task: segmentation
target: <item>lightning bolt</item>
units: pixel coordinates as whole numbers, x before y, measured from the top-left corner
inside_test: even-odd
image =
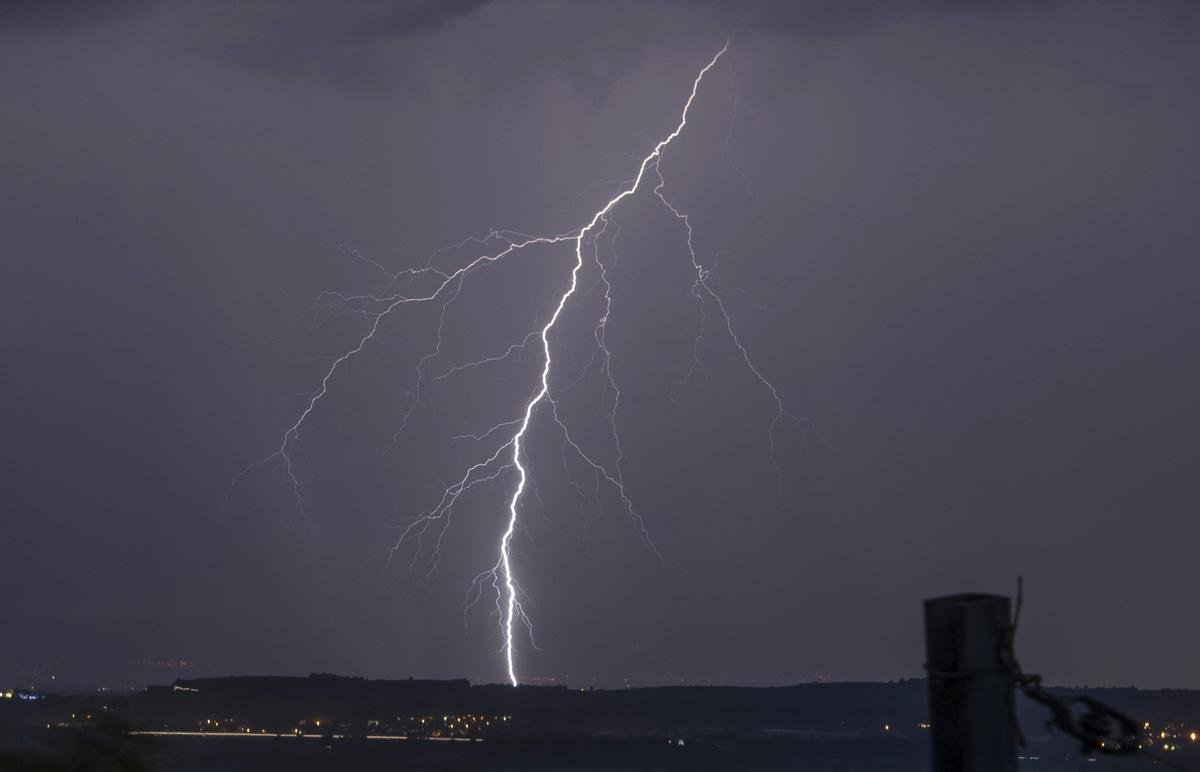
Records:
[[[696,74],[676,125],[641,160],[632,179],[605,182],[620,187],[579,229],[551,235],[531,235],[501,229],[445,247],[431,255],[422,267],[393,272],[347,247],[347,251],[383,274],[387,281],[374,292],[354,295],[324,291],[312,307],[364,317],[368,326],[355,345],[333,359],[315,390],[302,395],[305,404],[272,453],[248,465],[234,479],[225,501],[244,477],[260,466],[278,461],[294,499],[289,527],[297,516],[306,516],[303,487],[295,460],[305,422],[329,392],[333,378],[375,338],[384,319],[407,304],[440,304],[438,327],[432,345],[417,361],[413,382],[404,395],[405,409],[392,446],[402,437],[426,387],[460,373],[526,355],[538,343],[542,365],[536,388],[514,415],[480,432],[460,434],[451,439],[490,445],[454,482],[441,484],[436,503],[403,525],[385,560],[389,564],[407,544],[415,543],[410,570],[425,551],[424,540],[430,537],[428,579],[437,573],[443,539],[459,499],[478,486],[491,484],[515,472],[516,481],[509,497],[495,564],[475,577],[463,605],[464,617],[490,587],[495,596],[503,659],[510,684],[518,685],[515,627],[522,624],[534,648],[533,626],[522,602],[524,596],[513,567],[513,540],[521,524],[519,513],[528,488],[535,493],[526,455],[526,440],[536,415],[547,410],[563,439],[563,470],[583,501],[583,488],[570,474],[566,454],[567,448],[595,477],[598,497],[601,484],[609,486],[651,550],[658,555],[642,517],[627,494],[623,474],[624,457],[616,422],[622,396],[614,375],[606,334],[614,303],[609,272],[616,263],[616,244],[621,228],[611,215],[621,202],[635,195],[649,178],[653,194],[683,227],[694,276],[692,291],[700,306],[700,327],[692,348],[692,364],[681,383],[686,383],[698,365],[701,338],[705,335],[709,304],[715,307],[720,323],[752,375],[768,390],[776,411],[767,429],[770,458],[780,485],[783,473],[776,459],[776,434],[783,423],[801,424],[801,420],[787,409],[777,389],[758,367],[737,332],[723,300],[720,283],[696,255],[690,217],[667,198],[660,164],[665,150],[685,131],[690,111],[705,78],[729,50],[728,41]],[[427,370],[440,357],[448,308],[458,300],[466,279],[525,249],[570,244],[575,259],[566,285],[545,322],[494,354],[446,368],[431,377]],[[589,259],[597,267],[604,308],[592,331],[596,349],[578,377],[555,395],[551,386],[555,366],[551,338],[567,306],[579,290],[580,275]],[[557,402],[597,364],[603,377],[607,403],[606,416],[616,457],[610,466],[591,454],[574,438]],[[436,267],[437,257],[468,248],[477,248],[484,253],[455,269]],[[600,258],[600,240],[613,226],[611,264]]]

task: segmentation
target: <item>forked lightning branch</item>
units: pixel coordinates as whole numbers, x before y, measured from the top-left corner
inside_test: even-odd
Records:
[[[705,79],[728,51],[728,42],[698,72],[683,103],[678,122],[639,162],[635,174],[578,229],[551,235],[530,235],[496,230],[482,238],[468,238],[454,248],[474,247],[483,252],[456,268],[441,269],[428,262],[424,267],[392,273],[385,291],[361,295],[327,292],[321,298],[355,308],[368,322],[365,334],[333,360],[292,424],[285,430],[274,452],[245,468],[233,483],[264,464],[279,464],[294,496],[293,515],[305,513],[304,488],[293,458],[307,420],[326,398],[332,398],[335,382],[347,364],[375,340],[384,319],[415,303],[440,306],[440,321],[432,346],[417,363],[415,379],[405,396],[408,406],[394,441],[402,442],[404,430],[420,398],[422,388],[432,382],[493,362],[508,359],[532,346],[540,350],[537,386],[523,403],[514,404],[509,418],[479,433],[461,437],[486,448],[474,461],[447,478],[455,481],[442,488],[437,503],[405,524],[388,553],[389,562],[417,544],[414,565],[428,537],[432,572],[436,570],[444,537],[457,501],[478,485],[499,480],[512,481],[511,493],[498,509],[504,528],[495,549],[496,561],[475,577],[467,603],[472,606],[486,594],[494,594],[505,671],[511,684],[518,685],[516,630],[523,629],[532,646],[533,625],[522,604],[523,593],[513,563],[513,542],[530,481],[527,449],[530,427],[538,420],[553,421],[567,448],[613,490],[639,533],[654,550],[645,522],[627,493],[622,474],[623,458],[618,427],[620,392],[612,373],[606,335],[614,298],[606,266],[596,245],[612,224],[611,216],[621,204],[649,185],[654,198],[679,222],[694,273],[692,292],[702,313],[698,336],[704,334],[712,313],[717,327],[729,337],[749,371],[761,384],[776,410],[767,428],[768,452],[777,476],[781,473],[775,459],[775,433],[785,424],[800,424],[797,416],[787,410],[776,388],[755,363],[737,332],[710,271],[696,255],[690,218],[664,195],[666,183],[660,164],[667,149],[687,128],[689,113]],[[430,374],[426,369],[440,353],[447,308],[458,299],[466,279],[530,247],[561,247],[574,263],[568,283],[551,303],[553,311],[544,325],[495,355]],[[616,462],[605,463],[576,440],[555,399],[551,386],[556,364],[550,337],[577,291],[580,275],[589,260],[596,264],[604,294],[603,312],[592,328],[599,363],[612,397],[606,414],[616,452]],[[414,293],[408,288],[428,282],[428,290]]]

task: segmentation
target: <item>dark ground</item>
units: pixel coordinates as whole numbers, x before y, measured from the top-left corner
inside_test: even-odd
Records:
[[[186,681],[125,696],[40,696],[37,700],[0,699],[0,769],[45,772],[99,770],[206,772],[213,770],[750,770],[783,769],[864,770],[928,770],[930,733],[924,728],[926,682],[811,684],[765,689],[708,687],[682,687],[586,691],[554,687],[471,686],[466,681],[373,681],[325,676],[302,678],[235,678]],[[1200,769],[1200,743],[1189,741],[1187,733],[1200,728],[1200,692],[1173,690],[1104,689],[1087,692],[1152,723],[1154,735],[1166,730],[1182,737],[1171,759]],[[1022,699],[1018,718],[1031,741],[1021,762],[1022,769],[1095,771],[1151,769],[1149,759],[1085,759],[1069,741],[1045,734],[1041,709]],[[421,738],[412,726],[423,715],[435,724],[443,713],[508,718],[458,735],[458,740]],[[131,731],[205,731],[208,736],[144,736]],[[251,729],[269,736],[218,737],[211,732]],[[367,735],[401,735],[412,739],[367,739]],[[272,736],[299,730],[310,736]],[[1075,696],[1082,690],[1057,690]]]

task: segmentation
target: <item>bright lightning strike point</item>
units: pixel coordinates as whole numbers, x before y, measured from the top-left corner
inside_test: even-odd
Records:
[[[635,176],[599,208],[581,228],[556,235],[536,236],[495,229],[482,238],[470,238],[433,254],[424,267],[392,273],[368,260],[389,278],[380,295],[322,293],[317,302],[331,304],[336,311],[360,314],[369,324],[357,344],[333,360],[315,391],[304,395],[307,402],[272,454],[249,465],[232,481],[234,486],[254,468],[278,460],[295,496],[292,516],[304,513],[304,491],[292,457],[305,422],[328,393],[332,379],[373,340],[383,319],[404,305],[437,302],[442,306],[434,345],[418,361],[415,381],[405,394],[406,408],[394,441],[400,437],[421,398],[422,388],[464,371],[505,360],[540,339],[542,360],[538,386],[515,416],[481,432],[458,435],[453,439],[495,444],[450,485],[442,484],[440,500],[405,526],[386,556],[389,562],[408,541],[418,544],[411,568],[422,552],[422,539],[434,528],[428,577],[437,571],[442,541],[457,501],[471,489],[515,471],[516,484],[510,495],[495,564],[475,577],[463,613],[478,601],[486,584],[494,590],[508,682],[517,686],[515,625],[522,622],[533,642],[533,626],[521,603],[522,593],[513,567],[513,540],[520,522],[519,511],[531,477],[525,460],[525,441],[536,412],[547,403],[567,446],[595,472],[598,487],[602,481],[614,488],[625,510],[652,550],[658,555],[642,519],[626,493],[621,468],[624,460],[615,420],[621,397],[612,373],[606,334],[613,301],[607,269],[596,252],[594,256],[604,290],[604,310],[593,331],[603,372],[615,397],[606,415],[616,449],[616,463],[610,468],[596,460],[573,438],[549,387],[554,366],[550,337],[577,288],[585,262],[585,243],[596,244],[611,222],[610,215],[619,204],[639,191],[648,173],[654,171],[654,194],[685,229],[688,251],[695,274],[693,292],[701,303],[701,337],[704,333],[704,303],[715,303],[726,331],[749,370],[769,392],[777,410],[768,428],[769,453],[779,481],[782,473],[775,457],[775,432],[784,420],[799,424],[800,420],[786,409],[777,389],[754,363],[736,331],[719,292],[695,252],[690,218],[665,197],[661,161],[664,150],[683,132],[702,81],[728,51],[728,41],[696,74],[676,126],[641,159]],[[448,368],[428,379],[425,368],[440,355],[447,308],[457,300],[468,276],[528,247],[573,243],[574,261],[569,280],[546,323],[492,356]],[[440,254],[473,245],[490,252],[497,241],[501,244],[494,253],[481,255],[454,270],[436,268],[431,261]],[[430,291],[412,291],[423,282],[433,282]],[[693,345],[693,371],[700,338]]]
[[[637,191],[648,168],[660,158],[663,150],[685,129],[688,114],[705,74],[715,66],[728,49],[728,41],[700,71],[693,82],[691,91],[683,108],[679,123],[671,133],[657,143],[651,151],[640,163],[637,175],[632,183],[610,199],[575,236],[576,263],[572,270],[570,285],[561,297],[553,314],[541,332],[545,360],[542,371],[540,388],[526,406],[522,423],[513,438],[513,463],[518,471],[518,484],[509,503],[509,521],[500,543],[500,562],[505,590],[505,608],[502,622],[504,629],[504,652],[509,680],[515,687],[518,683],[514,660],[513,626],[515,614],[521,611],[511,564],[511,542],[518,519],[518,506],[527,481],[527,472],[521,461],[521,442],[529,426],[534,409],[549,394],[549,380],[552,364],[549,335],[578,284],[578,275],[583,265],[583,243],[588,234],[608,215],[617,204]]]

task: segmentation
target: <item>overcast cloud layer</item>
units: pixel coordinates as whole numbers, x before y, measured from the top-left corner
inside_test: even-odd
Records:
[[[695,72],[729,39],[728,59],[704,82],[687,130],[662,162],[669,196],[692,214],[698,255],[717,272],[745,345],[812,430],[780,432],[781,496],[766,450],[772,403],[721,335],[705,334],[697,377],[681,390],[699,323],[680,225],[644,194],[623,205],[611,330],[629,487],[664,558],[659,563],[608,496],[581,500],[562,475],[561,440],[542,425],[529,444],[542,503],[525,511],[518,561],[542,651],[522,645],[522,674],[604,685],[669,681],[761,683],[919,676],[921,598],[962,590],[1009,592],[1026,577],[1021,662],[1054,683],[1200,687],[1200,618],[1194,613],[1200,501],[1200,317],[1196,203],[1200,198],[1197,14],[1189,3],[909,3],[157,2],[56,2],[0,4],[0,249],[0,390],[3,628],[0,680],[115,685],[194,674],[331,671],[372,676],[503,678],[492,621],[460,610],[469,579],[492,562],[505,484],[476,495],[457,513],[436,578],[381,560],[397,531],[471,451],[447,438],[504,419],[533,383],[535,359],[437,384],[390,453],[406,390],[437,322],[431,308],[397,316],[335,384],[303,435],[308,517],[290,525],[288,485],[268,466],[229,488],[244,465],[271,452],[333,356],[362,335],[362,318],[308,311],[321,289],[356,290],[381,281],[365,257],[393,270],[421,264],[434,249],[497,227],[557,233],[583,224],[674,122]],[[447,321],[445,365],[491,352],[543,320],[570,267],[570,252],[543,250],[473,281]],[[563,361],[582,368],[599,299],[594,285],[564,321]],[[604,440],[599,389],[584,386],[568,404],[589,440]],[[184,672],[137,662],[190,660]]]

